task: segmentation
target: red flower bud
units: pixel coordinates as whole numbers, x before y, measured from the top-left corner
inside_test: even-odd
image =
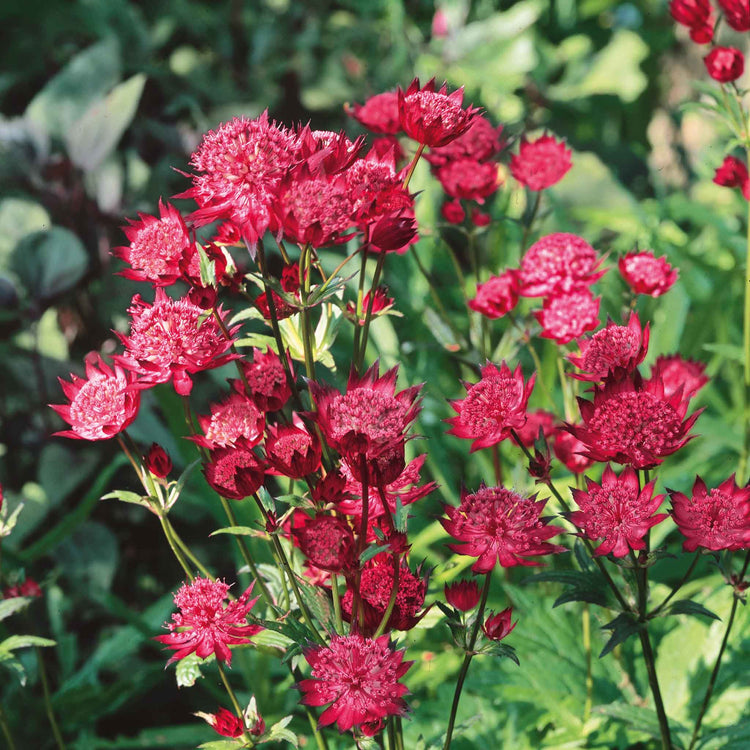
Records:
[[[444,589],[444,594],[447,602],[460,611],[468,611],[474,608],[478,604],[480,597],[480,589],[477,583],[473,580],[465,580],[463,581],[457,581],[451,584],[447,584]]]
[[[148,452],[144,457],[145,464],[150,473],[160,478],[164,478],[169,474],[172,469],[172,462],[166,451],[156,443],[153,443]]]
[[[448,223],[455,224],[459,224],[463,222],[466,216],[465,212],[459,200],[454,200],[443,204],[441,208],[441,213],[443,217]]]
[[[517,622],[511,624],[512,608],[509,607],[497,614],[491,614],[482,626],[483,631],[487,637],[492,640],[499,641],[505,638],[516,626]]]
[[[715,80],[721,83],[727,83],[738,79],[744,73],[744,56],[738,49],[729,47],[724,47],[716,46],[704,58],[704,63],[709,75]]]

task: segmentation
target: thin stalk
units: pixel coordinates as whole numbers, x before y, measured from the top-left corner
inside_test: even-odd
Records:
[[[181,549],[185,556],[205,578],[215,579],[213,575],[201,562],[177,533],[174,527],[165,515],[164,520],[165,524],[169,527],[171,534],[177,546]]]
[[[406,190],[410,181],[412,177],[417,164],[425,148],[425,144],[420,144],[411,163],[410,164],[403,185],[404,190]]]
[[[483,615],[488,596],[491,579],[491,571],[486,575],[480,603],[474,625],[466,651],[463,663],[457,681],[444,745],[442,750],[449,750],[455,723],[457,712],[461,694],[471,661],[474,655],[474,649],[478,635],[483,619]]]
[[[242,739],[249,743],[253,743],[245,725],[244,713],[232,688],[227,678],[221,662],[217,659],[217,665],[220,676],[237,716],[242,722],[243,728]]]
[[[5,714],[1,705],[0,706],[0,728],[5,738],[7,744],[8,750],[16,750],[16,746],[11,733]]]
[[[53,711],[47,675],[41,648],[37,646],[35,649],[44,698],[45,710],[52,729],[56,744],[59,750],[65,750],[65,745]]]
[[[342,615],[341,603],[338,586],[338,577],[336,573],[331,573],[331,585],[336,631],[339,634],[344,634],[344,628]]]
[[[588,603],[584,603],[582,611],[582,637],[585,654],[586,672],[585,684],[586,692],[586,696],[584,706],[584,722],[588,721],[591,715],[593,700],[592,650],[590,616],[590,609]]]
[[[696,722],[689,746],[687,750],[693,750],[698,738],[703,719],[711,699],[721,665],[721,661],[728,642],[729,637],[734,621],[738,605],[740,598],[735,590],[732,606],[722,642],[716,660]],[[743,566],[739,576],[739,581],[742,581],[747,571],[750,560],[750,549],[746,554]]]
[[[745,281],[743,324],[744,377],[744,400],[743,409],[745,425],[739,471],[739,479],[740,483],[744,482],[747,469],[748,457],[750,450],[750,420],[747,413],[750,409],[750,201],[748,201],[748,213],[747,224]],[[750,158],[750,149],[747,156]]]
[[[361,489],[362,511],[359,534],[357,539],[356,552],[357,569],[353,589],[353,600],[351,620],[351,631],[354,632],[355,627],[358,623],[361,630],[364,626],[364,607],[361,601],[360,589],[362,568],[360,560],[366,546],[367,532],[369,520],[369,477],[366,456],[362,453],[360,461],[360,475]]]
[[[361,370],[364,361],[372,315],[374,303],[375,291],[379,283],[385,260],[386,253],[379,253],[371,287],[370,296],[367,309],[365,313],[364,323],[362,327],[361,339],[358,354],[357,369]]]
[[[699,554],[695,553],[690,565],[680,580],[662,602],[653,610],[649,613],[648,617],[651,618],[656,617],[689,579],[696,566],[699,559]]]
[[[399,555],[395,552],[392,557],[394,568],[394,573],[392,586],[387,606],[379,624],[372,638],[376,639],[384,633],[394,608],[398,591],[401,565]]]
[[[396,750],[395,726],[394,717],[389,717],[387,724],[387,728],[388,746],[389,750]]]
[[[493,469],[494,473],[496,486],[501,486],[503,479],[502,466],[499,445],[496,444],[492,446]]]
[[[400,716],[395,716],[396,732],[396,750],[405,750],[403,735],[402,724],[402,720]]]
[[[311,312],[307,305],[307,300],[310,290],[310,265],[312,250],[311,246],[307,244],[302,252],[300,271],[302,278],[303,297],[304,307],[301,312],[302,322],[302,333],[306,375],[309,380],[315,380],[315,364],[313,352],[313,337],[311,317]]]
[[[525,224],[520,249],[522,257],[525,252],[527,241],[533,225],[539,210],[541,199],[541,191],[535,191],[536,193],[530,216],[528,222]]]
[[[159,514],[159,520],[166,539],[175,557],[180,565],[183,569],[190,582],[194,582],[194,576],[182,552],[178,547],[171,533],[171,527],[167,524],[164,516]]]
[[[366,275],[366,267],[368,256],[369,244],[365,243],[361,249],[360,266],[356,307],[356,315],[357,321],[354,334],[353,347],[353,362],[357,363],[360,359],[359,355],[362,326],[358,323],[362,319],[365,281]]]

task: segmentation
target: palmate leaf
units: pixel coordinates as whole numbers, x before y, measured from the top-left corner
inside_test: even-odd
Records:
[[[600,659],[614,649],[617,645],[621,644],[632,636],[638,634],[646,625],[638,621],[632,613],[626,612],[622,612],[613,620],[602,627],[603,630],[612,630],[612,635],[599,655]]]
[[[611,606],[606,580],[597,572],[581,571],[545,571],[524,579],[523,584],[546,581],[561,583],[569,588],[555,600],[553,607],[572,601],[581,601],[605,607]]]
[[[699,603],[686,599],[678,600],[669,605],[660,616],[683,614],[717,620],[722,620],[719,616]]]
[[[597,706],[593,709],[596,713],[600,713],[608,716],[656,739],[661,738],[658,718],[655,711],[649,708],[633,706],[622,702],[615,702],[610,704]],[[681,748],[685,746],[684,741],[688,732],[686,727],[670,719],[669,723],[674,747]]]

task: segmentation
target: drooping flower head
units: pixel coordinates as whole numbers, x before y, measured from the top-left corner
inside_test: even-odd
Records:
[[[398,88],[398,106],[401,129],[411,138],[422,144],[432,147],[445,146],[466,131],[480,110],[471,106],[466,109],[462,108],[463,87],[447,95],[446,83],[436,92],[434,78],[420,88],[419,79],[415,78],[405,92]]]
[[[542,327],[541,337],[551,339],[561,345],[568,343],[581,336],[587,331],[595,329],[599,324],[599,312],[600,298],[594,299],[588,288],[583,288],[564,293],[556,293],[549,296],[544,301],[542,310],[534,312],[534,316]]]
[[[300,682],[297,686],[303,693],[302,704],[312,706],[331,705],[320,715],[319,726],[325,726],[335,723],[341,733],[356,728],[368,735],[375,735],[383,725],[384,718],[391,715],[402,716],[409,710],[402,696],[409,691],[400,681],[413,663],[403,661],[405,651],[393,649],[387,634],[374,640],[358,634],[333,637],[329,646],[314,646],[304,650],[305,657],[312,669],[311,677]]]
[[[452,161],[461,160],[470,160],[474,162],[488,162],[503,148],[502,125],[495,127],[482,115],[477,115],[473,119],[469,128],[462,134],[445,146],[430,149],[429,153],[425,155],[426,160],[435,168],[442,167]]]
[[[295,525],[292,530],[296,541],[309,562],[319,569],[336,573],[353,570],[355,563],[355,545],[353,533],[350,526],[342,518],[322,514],[310,519],[302,514],[294,514]],[[304,519],[303,525],[295,523],[300,519]]]
[[[701,410],[685,419],[689,401],[679,391],[668,398],[660,381],[644,381],[635,373],[633,377],[617,381],[607,381],[604,386],[594,386],[594,400],[578,399],[583,425],[568,428],[586,447],[584,455],[596,461],[610,461],[630,465],[636,469],[650,469],[661,463],[664,458],[680,449],[694,436],[688,434]]]
[[[250,446],[256,445],[262,441],[265,424],[265,418],[264,414],[253,401],[244,394],[235,391],[219,403],[211,404],[210,415],[198,415],[198,421],[204,435],[197,435],[192,438],[197,444],[209,449],[234,446],[237,440],[242,439]]]
[[[580,354],[568,356],[569,361],[583,372],[572,376],[580,380],[598,382],[608,377],[621,377],[635,369],[643,360],[647,352],[649,337],[649,323],[642,329],[637,313],[632,311],[627,326],[619,326],[609,319],[606,326],[589,338],[578,341]]]
[[[236,738],[241,736],[245,730],[244,722],[233,713],[220,706],[215,714],[210,714],[203,712],[196,712],[195,715],[203,719],[221,736]]]
[[[743,54],[739,49],[732,47],[715,46],[711,50],[704,58],[704,63],[709,76],[720,83],[728,83],[736,80],[741,77],[744,72],[745,63]]]
[[[208,461],[204,465],[203,472],[208,484],[222,497],[237,500],[253,495],[263,483],[265,476],[265,467],[264,463],[247,443],[240,437],[233,446],[229,447],[216,448],[210,452]]]
[[[286,403],[291,395],[291,389],[288,383],[284,366],[279,356],[270,348],[263,352],[259,349],[253,349],[253,361],[249,363],[243,360],[241,363],[247,387],[256,405],[265,412],[279,411]],[[233,386],[237,389],[244,391],[246,384],[242,381],[234,381]]]
[[[315,432],[310,432],[295,412],[291,424],[269,425],[265,445],[267,459],[273,472],[292,478],[300,479],[314,472],[320,467],[322,452],[320,441]]]
[[[525,137],[520,140],[519,153],[510,158],[510,170],[515,179],[533,191],[540,191],[548,188],[559,182],[572,167],[571,150],[567,148],[564,141],[557,141],[553,135],[544,135],[534,141],[529,141]]]
[[[737,187],[741,188],[742,193],[746,200],[750,200],[750,178],[748,172],[747,164],[742,160],[734,156],[728,155],[716,170],[713,182],[718,185],[732,188]]]
[[[271,205],[276,196],[280,180],[297,159],[298,142],[295,133],[269,121],[267,112],[263,112],[260,116],[252,120],[245,117],[236,118],[205,134],[200,145],[191,158],[191,165],[198,171],[193,177],[193,187],[178,197],[193,198],[200,206],[191,218],[198,224],[206,224],[218,219],[229,219],[236,225],[245,239],[253,245],[264,234],[271,220]]]
[[[172,380],[176,391],[181,395],[188,395],[192,388],[191,374],[221,366],[239,356],[226,353],[232,342],[226,338],[216,320],[202,309],[185,298],[174,300],[168,297],[162,288],[157,288],[153,305],[149,305],[138,295],[134,296],[128,311],[131,316],[131,330],[129,336],[118,334],[126,349],[125,355],[116,357],[124,365],[142,375],[142,381],[152,384],[163,383]],[[230,336],[237,332],[235,328],[230,331]],[[223,318],[227,314],[220,311],[219,315]]]
[[[449,402],[458,415],[446,420],[452,427],[447,433],[473,440],[471,452],[494,445],[509,437],[512,431],[525,425],[528,400],[533,389],[536,372],[525,384],[520,364],[512,374],[504,360],[500,368],[489,362],[482,368],[480,381],[475,384],[464,383],[468,393],[464,399]]]
[[[482,629],[486,637],[494,641],[499,641],[505,638],[517,625],[517,621],[511,624],[512,608],[509,607],[496,614],[491,613],[482,625]]]
[[[396,91],[379,93],[371,97],[361,105],[356,103],[350,107],[345,105],[346,113],[358,121],[370,131],[386,135],[396,135],[401,129],[399,114],[398,95]]]
[[[606,270],[597,270],[602,261],[592,246],[582,238],[570,233],[555,233],[542,237],[529,248],[522,259],[519,274],[520,294],[529,297],[545,296],[564,293],[589,286],[602,277]]]
[[[736,31],[741,32],[750,31],[750,0],[718,0],[719,5],[724,14],[725,19],[728,25]]]
[[[632,467],[628,467],[618,476],[607,464],[600,484],[586,477],[587,490],[572,489],[572,495],[579,508],[566,516],[582,531],[580,535],[591,540],[603,540],[594,553],[598,555],[612,554],[616,557],[623,557],[631,550],[645,549],[645,537],[649,529],[664,520],[669,514],[661,513],[653,515],[664,499],[664,495],[653,496],[655,479],[640,489],[638,477]]]
[[[536,500],[536,495],[527,497],[502,487],[487,487],[482,483],[478,491],[470,494],[462,489],[459,507],[445,505],[446,518],[441,519],[441,523],[447,532],[460,543],[447,545],[456,553],[479,558],[472,566],[472,571],[482,574],[490,572],[497,562],[504,567],[540,565],[526,558],[534,556],[562,552],[566,548],[547,542],[548,539],[563,532],[562,527],[550,526],[541,515],[547,500]]]
[[[116,364],[112,368],[104,362],[98,353],[85,359],[86,379],[71,374],[71,383],[59,379],[64,394],[70,403],[66,405],[50,405],[62,418],[71,425],[71,429],[55,433],[54,435],[87,440],[103,440],[113,437],[129,426],[137,416],[140,404],[140,385],[136,383],[136,375]]]
[[[715,20],[713,9],[709,0],[670,0],[669,11],[676,22],[689,28],[691,40],[701,45],[710,43],[713,37],[713,29]]]
[[[679,273],[667,261],[665,255],[657,259],[652,252],[631,252],[619,258],[618,265],[622,277],[635,294],[643,294],[655,297],[661,296],[669,290],[677,280]]]
[[[736,485],[735,474],[710,491],[701,477],[696,477],[691,498],[681,493],[669,490],[672,504],[671,514],[680,531],[685,537],[682,549],[691,552],[700,547],[711,550],[738,550],[750,547],[750,485],[740,488]]]
[[[113,254],[127,263],[130,267],[119,274],[133,280],[150,282],[155,286],[168,286],[174,283],[182,274],[180,266],[196,251],[191,241],[185,222],[175,207],[159,200],[159,218],[149,215],[139,214],[139,221],[130,221],[130,226],[122,228],[130,244],[113,249]]]
[[[662,380],[665,398],[670,398],[681,389],[682,399],[690,399],[710,380],[705,374],[705,364],[694,360],[683,359],[679,354],[666,356],[658,356],[652,368],[650,380]]]
[[[509,269],[500,275],[490,277],[487,282],[478,284],[477,288],[476,297],[468,302],[469,308],[491,319],[500,318],[515,308],[518,302],[519,283],[517,271]]]
[[[261,631],[262,627],[247,623],[247,615],[258,599],[250,599],[253,584],[235,601],[225,602],[230,586],[222,581],[198,577],[191,583],[184,584],[174,596],[174,602],[180,611],[172,615],[172,622],[164,624],[172,632],[153,638],[175,652],[166,664],[180,660],[193,653],[203,660],[213,653],[218,661],[231,665],[231,651],[229,646],[248,643],[250,637]]]

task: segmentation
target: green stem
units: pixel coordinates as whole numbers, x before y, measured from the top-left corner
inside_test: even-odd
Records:
[[[699,736],[701,725],[705,714],[712,696],[720,668],[723,655],[726,648],[735,617],[740,597],[735,590],[732,606],[722,642],[716,660],[701,706],[688,749],[693,750]],[[746,554],[744,564],[739,576],[739,581],[743,580],[748,568],[750,561],[750,549]]]
[[[398,591],[401,565],[398,553],[393,553],[392,558],[394,569],[393,581],[388,603],[380,622],[372,638],[376,639],[384,633],[394,608]]]
[[[180,565],[183,569],[190,582],[194,582],[194,576],[182,552],[176,544],[171,532],[171,527],[168,525],[164,516],[159,514],[160,523],[166,539],[175,557]]]
[[[585,652],[586,672],[585,684],[586,690],[586,696],[584,706],[584,722],[588,721],[591,715],[593,699],[592,651],[590,617],[590,609],[588,603],[584,603],[582,611],[582,639]]]
[[[648,615],[649,619],[656,617],[689,579],[697,564],[699,559],[699,553],[696,552],[690,565],[680,580],[662,602],[653,610]]]
[[[373,278],[367,310],[365,312],[365,317],[362,329],[361,339],[358,353],[357,368],[360,371],[364,362],[370,326],[372,318],[372,313],[374,304],[375,292],[379,283],[385,260],[386,253],[381,252],[378,255],[376,267]]]
[[[353,347],[353,363],[360,361],[359,351],[360,349],[361,332],[362,327],[359,322],[362,318],[363,309],[364,291],[369,244],[366,241],[361,249],[360,266],[356,307],[356,316],[357,320],[354,334]]]
[[[41,648],[37,646],[35,649],[40,678],[42,686],[46,713],[51,726],[57,747],[61,750],[65,750],[65,745],[53,711],[47,675]]]
[[[8,750],[16,750],[16,746],[13,739],[6,717],[1,705],[0,706],[0,728],[5,738],[7,744]]]
[[[741,485],[745,480],[745,475],[747,470],[748,456],[750,452],[750,348],[750,201],[748,201],[748,211],[746,245],[746,255],[743,326],[744,376],[744,401],[743,405],[744,425],[743,443],[738,478]],[[747,156],[750,160],[750,150]]]
[[[165,515],[164,521],[170,532],[176,544],[181,550],[185,556],[205,578],[215,579],[213,575],[201,562],[177,533],[174,527]]]
[[[541,198],[541,191],[536,191],[536,193],[532,209],[528,222],[525,224],[520,248],[522,257],[525,252],[527,241],[540,206]]]
[[[404,190],[406,190],[410,181],[412,177],[417,164],[425,148],[425,144],[420,144],[411,163],[410,164],[403,185]]]
[[[302,333],[306,374],[308,379],[314,381],[315,379],[315,364],[313,352],[313,335],[310,309],[307,305],[307,300],[310,290],[310,265],[312,249],[309,243],[303,248],[302,255],[300,273],[302,274],[303,300],[304,306],[301,312],[302,324]]]
[[[480,603],[472,631],[454,693],[454,696],[443,750],[449,750],[455,723],[457,712],[461,694],[471,661],[474,655],[474,649],[478,635],[483,619],[483,615],[488,596],[491,579],[491,570],[486,575]]]
[[[253,743],[245,725],[244,713],[232,688],[228,680],[221,662],[217,658],[216,662],[220,676],[237,716],[242,722],[243,728],[242,739],[249,743]]]
[[[331,573],[331,585],[336,631],[339,635],[344,633],[344,629],[339,591],[338,586],[338,577],[336,573]]]

